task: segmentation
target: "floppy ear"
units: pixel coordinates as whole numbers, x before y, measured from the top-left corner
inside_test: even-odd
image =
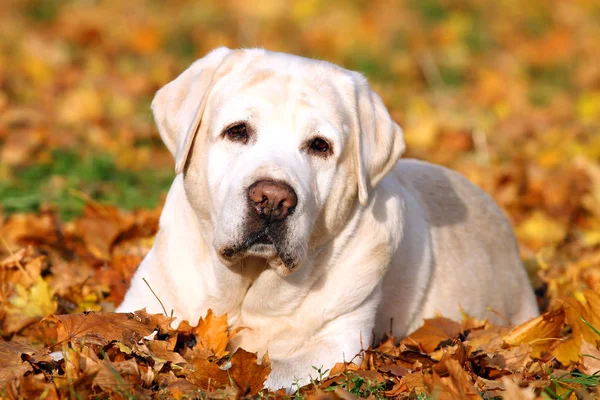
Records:
[[[358,193],[360,205],[367,205],[369,191],[373,189],[379,182],[395,165],[405,150],[405,145],[402,129],[394,122],[380,97],[370,89],[366,78],[355,72],[354,77],[356,104],[356,116],[353,133],[355,146],[358,183]]]
[[[217,72],[225,57],[233,51],[225,47],[219,47],[195,62],[174,80],[164,86],[156,93],[151,106],[160,135],[164,143],[175,159],[175,171],[178,175],[183,171],[193,140],[199,127],[211,88],[217,79]]]

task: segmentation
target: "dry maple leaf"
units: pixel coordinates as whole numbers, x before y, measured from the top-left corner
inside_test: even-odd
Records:
[[[258,358],[256,353],[251,353],[239,348],[233,355],[231,359],[231,367],[228,371],[232,379],[243,395],[256,395],[263,387],[265,382],[271,371],[271,364],[267,353],[263,356],[260,364],[257,363]]]
[[[54,292],[47,282],[41,277],[42,270],[47,266],[46,257],[37,255],[35,250],[30,246],[11,255],[0,262],[0,306],[3,316],[0,320],[0,328],[6,333],[13,333],[18,332],[28,325],[38,321],[43,317],[55,311],[57,306],[54,296]]]
[[[547,312],[535,318],[521,324],[512,329],[503,339],[506,344],[510,346],[518,346],[522,344],[528,344],[532,346],[531,358],[540,358],[542,352],[550,350],[552,344],[561,339],[561,332],[564,326],[565,320],[565,309],[561,307],[555,310]]]
[[[186,399],[193,398],[193,396],[198,394],[201,389],[202,388],[185,379],[179,378],[174,381],[167,386],[167,393],[170,399],[181,400]]]
[[[129,391],[128,389],[142,384],[142,380],[139,366],[135,359],[133,358],[128,360],[119,362],[111,362],[107,360],[98,360],[97,364],[99,369],[93,380],[93,384],[98,386],[108,393],[116,393],[118,394]]]
[[[228,371],[221,369],[217,364],[201,358],[196,358],[191,363],[191,368],[186,368],[185,375],[187,379],[195,385],[199,386],[203,390],[209,392],[222,388],[230,383]]]
[[[83,217],[79,218],[76,222],[77,230],[80,234],[88,251],[96,258],[103,261],[109,261],[111,257],[111,250],[112,246],[119,235],[130,227],[130,221],[124,219],[116,208],[107,206],[86,204]]]
[[[0,339],[0,388],[4,387],[10,381],[24,375],[26,372],[34,370],[33,369],[30,364],[22,359],[22,353],[31,354],[35,352],[29,345],[12,342],[6,342]]]
[[[417,345],[426,353],[431,353],[439,346],[440,342],[456,339],[463,330],[461,324],[444,317],[439,317],[431,319],[425,319],[422,326],[402,340],[402,343]]]
[[[441,377],[436,373],[428,375],[424,375],[424,381],[428,388],[430,393],[439,393],[437,398],[441,400],[448,399],[454,400],[473,399],[480,399],[479,393],[475,387],[470,376],[455,359],[449,359],[444,361],[444,369],[449,374],[445,377]]]
[[[33,399],[56,400],[60,399],[61,397],[55,385],[52,381],[49,381],[46,375],[42,373],[36,374],[27,374],[23,376],[17,381],[13,381],[11,385],[8,386],[8,399]]]
[[[531,360],[530,353],[531,355],[532,347],[528,343],[524,343],[516,347],[500,350],[493,355],[490,361],[490,366],[496,367],[499,369],[514,372],[523,370],[525,367]]]
[[[227,316],[225,313],[219,317],[215,316],[210,308],[204,318],[200,318],[197,326],[194,330],[198,341],[196,345],[199,349],[207,350],[219,359],[228,354],[226,350],[230,338],[228,332]]]
[[[32,285],[28,287],[18,284],[12,285],[12,292],[8,298],[8,301],[3,305],[4,309],[5,317],[0,323],[2,330],[9,333],[18,332],[28,325],[37,322],[43,317],[56,311],[57,304],[54,298],[54,291],[42,277],[39,275],[35,277]]]
[[[149,335],[157,329],[167,330],[173,319],[159,314],[153,315],[147,314],[144,309],[133,313],[99,313],[91,312],[79,314],[63,315],[52,315],[45,320],[57,322],[57,335],[59,343],[70,341],[79,344],[86,344],[103,346],[113,341],[119,341],[132,348],[143,338]]]
[[[30,214],[16,214],[11,216],[5,224],[0,224],[0,237],[8,243],[9,248],[5,248],[5,243],[0,243],[0,255],[6,254],[10,254],[10,251],[17,251],[22,245],[31,244],[47,244],[55,246],[59,244],[60,240],[60,234],[57,229],[58,223],[55,215],[50,212],[43,212],[38,215]]]
[[[583,340],[597,347],[600,343],[600,336],[591,328],[594,327],[597,331],[600,326],[600,296],[594,292],[586,289],[579,298],[568,298],[564,300],[565,318],[566,322],[571,326],[572,333],[570,337],[560,344],[554,349],[553,354],[563,365],[578,364],[580,357],[580,351]]]

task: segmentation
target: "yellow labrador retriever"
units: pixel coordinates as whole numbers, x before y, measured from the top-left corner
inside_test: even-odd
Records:
[[[230,327],[247,327],[235,336],[235,345],[260,354],[268,351],[274,368],[266,384],[272,388],[289,387],[297,377],[304,383],[314,367],[328,367],[353,356],[392,327],[395,336],[403,336],[437,313],[460,320],[460,307],[473,316],[498,321],[489,307],[516,324],[539,313],[509,223],[491,199],[462,176],[445,168],[414,160],[399,160],[405,148],[402,131],[362,75],[325,62],[259,49],[233,50],[218,47],[157,92],[152,108],[162,139],[175,158],[176,177],[169,192],[154,246],[135,273],[132,285],[118,311],[127,312],[145,307],[151,312],[162,312],[159,302],[143,281],[144,277],[167,308],[179,318],[195,321],[210,308],[217,314],[227,313]]]

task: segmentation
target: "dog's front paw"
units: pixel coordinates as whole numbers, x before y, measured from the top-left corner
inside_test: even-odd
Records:
[[[304,374],[298,371],[299,370],[298,366],[293,366],[288,362],[275,360],[271,360],[271,366],[272,370],[265,383],[265,387],[274,391],[281,389],[285,389],[288,394],[294,393],[301,387],[311,382],[308,370]]]

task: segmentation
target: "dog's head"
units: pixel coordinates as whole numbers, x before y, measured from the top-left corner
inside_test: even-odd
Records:
[[[247,255],[264,258],[281,274],[288,274],[301,264],[308,251],[328,241],[342,229],[358,200],[361,206],[367,205],[369,192],[395,164],[404,150],[402,131],[392,119],[382,102],[361,75],[326,62],[258,49],[238,50],[219,48],[194,63],[177,78],[157,92],[152,107],[161,137],[175,158],[176,174],[183,173],[186,196],[206,229],[205,236],[211,240],[221,261],[230,266]]]

